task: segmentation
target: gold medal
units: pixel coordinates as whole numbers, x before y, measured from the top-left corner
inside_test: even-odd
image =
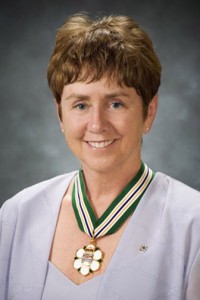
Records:
[[[103,253],[102,252],[99,248],[98,249],[94,243],[94,239],[92,238],[90,244],[81,248],[76,251],[76,253],[73,264],[75,269],[76,269],[79,271],[81,275],[85,276],[89,275],[89,274],[99,270],[100,269],[103,257]]]

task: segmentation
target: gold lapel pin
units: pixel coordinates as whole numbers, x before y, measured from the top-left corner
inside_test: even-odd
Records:
[[[147,251],[148,247],[147,245],[143,244],[140,246],[140,251],[145,252]]]

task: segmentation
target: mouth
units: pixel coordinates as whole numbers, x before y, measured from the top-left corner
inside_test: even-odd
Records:
[[[102,149],[107,147],[113,143],[114,143],[115,140],[107,140],[105,141],[98,141],[100,142],[94,141],[87,141],[87,144],[93,148],[98,149]]]

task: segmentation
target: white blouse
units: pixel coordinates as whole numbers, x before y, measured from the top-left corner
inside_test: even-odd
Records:
[[[70,299],[77,300],[81,300],[79,299],[86,300],[90,299],[92,300],[96,298],[102,279],[102,275],[97,276],[80,285],[77,285],[70,280],[50,262],[48,264],[47,276],[46,279],[43,293],[42,300],[53,300],[57,299],[62,300]]]
[[[74,299],[77,294],[81,300],[87,293],[87,299],[110,300],[130,300],[134,299],[155,300],[200,300],[200,193],[173,179],[161,173],[157,173],[129,221],[109,264],[101,278],[95,277],[85,284],[77,286],[64,277],[49,265],[48,260],[61,203],[64,194],[75,173],[71,173],[40,183],[21,192],[5,203],[0,211],[0,300],[38,300],[63,299],[61,292],[65,294],[65,299]]]

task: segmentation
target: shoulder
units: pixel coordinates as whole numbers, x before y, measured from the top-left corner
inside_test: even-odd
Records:
[[[169,176],[162,173],[157,173],[157,176],[156,174],[158,184],[165,186],[166,194],[165,192],[166,200],[166,201],[170,201],[171,204],[176,205],[179,209],[184,211],[200,209],[200,192],[177,180]]]
[[[168,239],[176,243],[182,244],[182,249],[189,248],[193,247],[195,244],[196,250],[200,248],[200,240],[199,236],[200,228],[200,193],[194,189],[179,181],[173,178],[162,173],[156,173],[156,175],[150,186],[151,190],[149,190],[149,202],[148,211],[156,218],[159,229],[162,233],[166,240]]]
[[[172,213],[172,216],[177,215],[182,216],[180,217],[189,220],[194,220],[195,218],[200,227],[200,192],[177,180],[169,176],[162,173],[157,173],[155,178],[156,180],[155,189],[159,189],[159,194],[162,195],[162,200],[163,210],[167,212],[168,214]]]
[[[200,228],[200,192],[175,179],[171,177],[161,173],[157,173],[154,188],[158,191],[156,196],[157,206],[160,212],[161,218],[162,227],[167,231],[170,236],[176,236],[178,242],[182,239],[183,243],[187,241],[189,242],[188,245],[196,245],[197,248],[200,248],[200,240],[199,236]]]
[[[20,211],[27,207],[32,205],[37,206],[37,202],[41,204],[41,199],[46,197],[47,198],[54,194],[61,192],[66,190],[71,180],[77,171],[72,172],[57,176],[47,180],[43,181],[31,186],[26,188],[15,195],[4,203],[0,211],[0,222],[3,222],[3,220],[10,220],[11,222],[15,220]]]

